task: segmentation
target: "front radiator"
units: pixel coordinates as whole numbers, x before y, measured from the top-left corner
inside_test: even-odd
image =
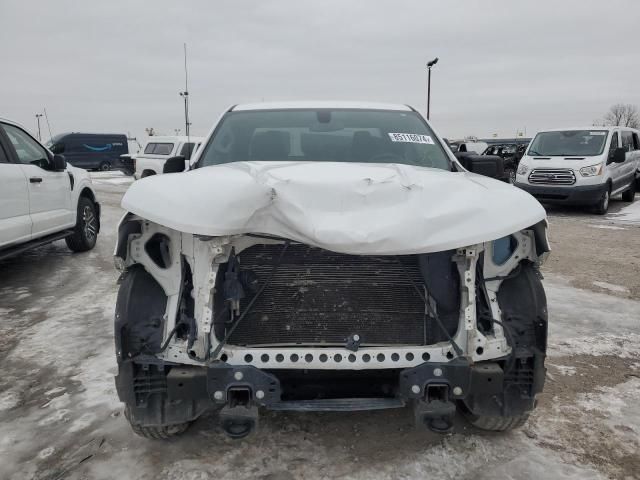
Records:
[[[416,256],[362,256],[341,254],[300,244],[290,244],[273,279],[230,338],[228,343],[234,345],[314,344],[333,345],[344,345],[351,335],[358,334],[363,345],[425,345],[426,325],[425,305],[397,259],[403,263],[412,280],[423,290],[424,284]],[[258,244],[239,253],[241,270],[255,272],[261,285],[270,275],[283,247],[282,245],[266,245]],[[253,294],[249,293],[241,302],[241,313],[247,306]]]

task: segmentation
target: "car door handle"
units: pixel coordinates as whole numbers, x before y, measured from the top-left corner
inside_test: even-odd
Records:
[[[30,177],[30,183],[40,183],[42,182],[42,178],[38,177]]]

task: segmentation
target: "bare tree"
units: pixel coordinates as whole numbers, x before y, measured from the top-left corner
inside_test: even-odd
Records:
[[[638,109],[635,105],[627,104],[615,104],[610,109],[605,115],[603,120],[605,124],[613,126],[623,126],[633,128],[640,128],[640,117]]]

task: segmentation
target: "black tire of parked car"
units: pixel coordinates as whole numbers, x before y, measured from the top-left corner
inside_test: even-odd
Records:
[[[599,201],[595,204],[594,208],[594,212],[599,215],[605,215],[608,211],[610,200],[610,189],[606,189]]]
[[[155,175],[156,173],[152,171],[145,170],[141,175],[141,178],[144,178]]]
[[[635,198],[635,190],[636,192],[635,184],[635,180],[634,180],[628,189],[622,193],[622,201],[627,202],[633,202]]]
[[[107,161],[104,161],[100,163],[99,168],[100,171],[110,171],[111,169],[111,163]]]
[[[65,239],[68,248],[75,252],[83,252],[93,249],[97,241],[98,227],[98,218],[96,208],[94,202],[87,197],[81,196],[78,201],[77,214],[77,219],[73,234]]]

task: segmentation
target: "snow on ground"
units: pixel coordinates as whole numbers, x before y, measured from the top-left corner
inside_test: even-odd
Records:
[[[594,228],[600,229],[615,230],[625,230],[625,228],[623,227],[611,225],[599,224],[588,224],[589,227]]]
[[[74,256],[59,242],[0,265],[0,357],[4,371],[0,379],[0,479],[168,479],[175,480],[236,479],[290,480],[296,478],[393,479],[443,478],[448,479],[582,479],[623,478],[640,469],[638,442],[640,431],[640,330],[639,326],[640,302],[574,288],[562,277],[547,275],[545,286],[549,302],[550,326],[547,391],[525,429],[504,434],[487,434],[474,429],[459,417],[454,434],[445,436],[414,429],[410,411],[404,410],[342,414],[302,414],[266,412],[255,435],[238,442],[223,437],[213,415],[202,417],[182,438],[169,443],[146,440],[134,435],[123,417],[112,378],[116,372],[112,326],[117,276],[111,261],[115,225],[122,211],[113,204],[103,201],[103,231],[95,251]],[[598,372],[607,379],[591,389],[588,384]],[[602,362],[605,358],[615,363],[612,369]]]
[[[89,172],[93,183],[99,185],[127,185],[133,183],[134,179],[132,176],[125,175],[122,171],[113,170],[111,171],[107,171]]]
[[[613,221],[617,223],[630,224],[640,224],[640,202],[637,201],[625,207],[616,213],[612,213],[607,215],[607,219]]]
[[[630,292],[628,288],[623,286],[601,281],[594,281],[593,284],[594,285],[600,288],[615,292],[626,293]]]

